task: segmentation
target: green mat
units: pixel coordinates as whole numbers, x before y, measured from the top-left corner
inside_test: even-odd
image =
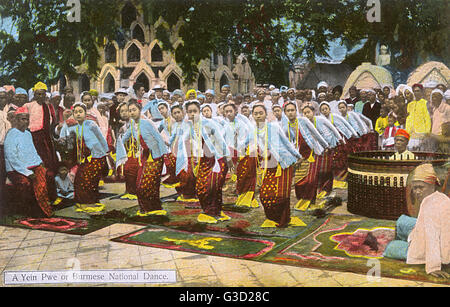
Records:
[[[139,208],[136,201],[124,201],[105,198],[106,211],[93,215],[77,212],[72,208],[66,208],[56,212],[55,216],[78,225],[64,229],[55,229],[51,227],[42,230],[55,231],[76,234],[86,234],[115,223],[126,223],[142,225],[142,229],[114,239],[118,242],[205,254],[281,264],[367,274],[374,262],[379,262],[380,276],[439,283],[450,284],[448,280],[438,279],[426,274],[423,265],[408,265],[403,261],[382,258],[382,253],[387,242],[393,238],[394,234],[395,221],[379,220],[351,215],[332,215],[322,218],[317,218],[307,213],[291,210],[291,215],[298,217],[307,225],[303,227],[271,228],[260,228],[266,217],[262,207],[256,208],[237,207],[232,204],[224,204],[223,211],[232,219],[214,224],[205,224],[197,222],[197,217],[202,211],[197,205],[187,206],[179,202],[165,202],[161,205],[167,212],[167,216],[154,216],[142,217],[135,215]],[[370,232],[377,241],[377,251],[361,241]],[[16,217],[11,217],[6,222],[9,226],[31,228],[30,224],[25,225]],[[66,225],[67,221],[55,221],[56,225]],[[166,190],[162,196],[170,195],[172,191]],[[295,197],[291,197],[291,204],[295,204]]]
[[[374,274],[372,268],[376,265],[379,269],[380,277],[397,278],[439,283],[450,284],[450,280],[435,278],[425,272],[424,265],[410,265],[403,261],[383,258],[382,254],[387,243],[395,237],[395,221],[371,219],[363,217],[343,215],[345,216],[331,216],[316,229],[298,240],[292,240],[288,246],[268,254],[264,260],[276,263],[317,268],[331,270],[344,271],[365,274]],[[374,250],[362,242],[369,231],[378,241],[378,251]],[[443,269],[450,272],[448,268]]]
[[[141,245],[159,248],[163,248],[188,252],[245,259],[251,259],[259,257],[271,250],[280,242],[285,241],[282,238],[262,239],[231,236],[220,234],[203,233],[191,232],[179,230],[153,227],[148,227],[118,238],[113,239],[113,241]]]
[[[450,284],[449,280],[435,278],[425,272],[424,265],[410,265],[402,261],[383,258],[382,254],[387,243],[394,238],[395,221],[373,219],[362,217],[346,215],[332,215],[322,219],[312,219],[308,222],[306,227],[294,227],[286,229],[283,235],[261,231],[258,235],[250,233],[225,233],[208,229],[201,231],[191,231],[181,230],[174,227],[152,226],[112,239],[117,242],[219,256],[229,257],[296,266],[357,273],[372,276],[374,267],[379,268],[379,276],[446,284]],[[370,247],[364,240],[369,232],[377,240],[377,251]]]

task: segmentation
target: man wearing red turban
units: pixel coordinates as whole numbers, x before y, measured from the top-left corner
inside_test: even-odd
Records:
[[[51,201],[49,197],[48,183],[49,175],[46,168],[42,165],[43,161],[39,155],[34,145],[32,134],[28,130],[30,119],[29,110],[25,107],[20,107],[15,111],[14,116],[13,128],[10,129],[5,139],[4,145],[7,176],[11,182],[13,187],[10,193],[18,205],[13,208],[15,213],[36,217],[48,217],[52,215]]]
[[[406,130],[402,129],[398,129],[395,135],[394,140],[394,147],[396,151],[396,153],[388,158],[391,160],[415,160],[415,155],[411,152],[407,150],[407,148],[410,137],[409,133]]]

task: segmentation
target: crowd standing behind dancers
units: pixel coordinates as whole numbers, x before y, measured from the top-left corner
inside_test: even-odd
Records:
[[[77,210],[90,213],[104,210],[105,206],[99,202],[99,187],[103,180],[110,182],[125,182],[121,199],[138,200],[140,215],[167,215],[159,198],[159,185],[176,189],[180,202],[198,202],[203,210],[198,217],[199,223],[217,223],[231,218],[223,212],[222,188],[230,185],[236,197],[236,205],[257,209],[262,205],[267,220],[260,227],[285,227],[302,226],[302,221],[290,216],[290,192],[294,189],[297,200],[294,210],[308,210],[322,207],[324,197],[329,195],[334,187],[346,188],[347,154],[370,150],[393,150],[396,135],[408,135],[407,149],[411,151],[448,151],[450,112],[450,91],[442,84],[409,86],[402,84],[395,89],[388,84],[378,88],[350,88],[348,97],[342,97],[342,86],[330,87],[324,80],[313,89],[296,89],[283,86],[257,86],[251,93],[233,94],[226,84],[216,91],[210,88],[203,93],[192,88],[185,93],[179,89],[170,92],[161,85],[154,85],[147,93],[143,84],[136,83],[130,88],[120,88],[114,93],[99,93],[92,89],[76,98],[70,85],[59,92],[49,93],[47,85],[39,81],[30,91],[10,85],[0,86],[0,199],[11,199],[10,195],[17,195],[22,205],[11,208],[3,205],[2,212],[50,216],[64,197],[75,201]]]

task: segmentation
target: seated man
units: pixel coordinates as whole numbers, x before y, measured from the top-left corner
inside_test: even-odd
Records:
[[[435,277],[450,278],[450,274],[441,270],[443,264],[450,264],[450,198],[441,192],[436,191],[436,186],[439,185],[439,180],[431,164],[422,164],[415,169],[412,175],[411,185],[412,185],[411,193],[416,203],[421,205],[417,208],[413,208],[411,213],[414,217],[403,215],[397,220],[396,229],[396,239],[388,244],[384,252],[384,256],[389,258],[406,259],[406,263],[411,264],[425,264],[425,269],[427,273]],[[392,257],[393,253],[397,256]]]
[[[394,140],[394,146],[396,153],[388,158],[390,159],[388,160],[415,160],[415,155],[411,152],[407,150],[407,148],[410,137],[409,133],[406,130],[402,129],[398,129],[395,135]]]
[[[15,111],[15,119],[13,122],[13,126],[6,136],[4,144],[5,154],[5,162],[8,179],[12,182],[13,188],[13,197],[19,201],[21,207],[20,213],[32,216],[33,215],[42,216],[43,213],[47,218],[53,214],[48,193],[48,178],[47,169],[42,166],[43,162],[36,150],[33,141],[31,133],[27,130],[29,123],[29,114],[27,108],[21,107]]]

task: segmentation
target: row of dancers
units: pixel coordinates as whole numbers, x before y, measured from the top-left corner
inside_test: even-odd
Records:
[[[304,210],[317,208],[332,191],[333,187],[346,187],[347,155],[353,152],[376,149],[378,136],[373,132],[372,121],[363,115],[349,110],[345,101],[339,103],[340,114],[332,113],[328,102],[322,102],[317,111],[313,105],[305,105],[301,111],[295,102],[287,101],[282,107],[282,116],[273,117],[273,112],[261,103],[253,103],[248,117],[240,113],[237,105],[230,101],[223,106],[223,116],[208,118],[198,100],[186,100],[183,105],[176,103],[170,104],[162,100],[156,104],[163,119],[152,119],[143,112],[143,105],[134,98],[116,107],[124,126],[119,131],[114,150],[109,146],[98,125],[88,117],[87,106],[81,102],[73,104],[71,119],[64,123],[59,134],[59,143],[72,144],[70,154],[72,158],[69,167],[74,174],[74,198],[78,211],[91,212],[102,211],[106,206],[100,202],[98,190],[99,183],[108,173],[108,160],[114,159],[117,172],[123,175],[125,182],[125,192],[122,198],[137,199],[139,206],[139,216],[166,215],[160,197],[160,184],[176,189],[180,202],[198,202],[203,210],[196,219],[201,223],[215,223],[231,219],[223,211],[223,188],[225,184],[235,186],[236,206],[256,208],[262,205],[266,219],[261,227],[305,226],[299,218],[291,215],[290,196],[293,187],[298,200],[293,209]],[[42,197],[43,192],[35,197],[39,205],[48,216],[52,214],[48,198]],[[15,112],[16,122],[29,117],[27,108],[20,108]],[[25,138],[26,128],[21,130],[15,138]],[[43,183],[36,186],[45,187],[45,176],[37,176]],[[5,158],[8,159],[7,143],[5,139]]]

